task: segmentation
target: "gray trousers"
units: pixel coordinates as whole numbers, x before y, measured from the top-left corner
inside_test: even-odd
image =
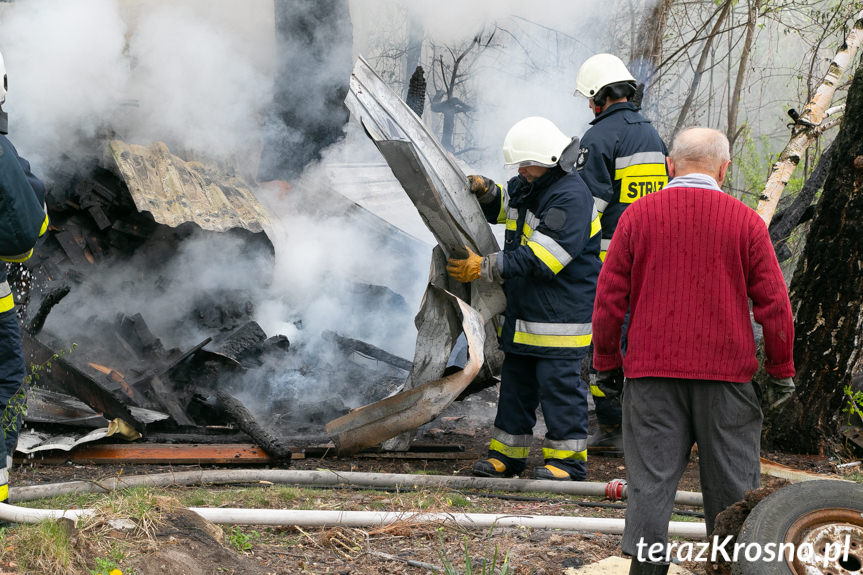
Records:
[[[754,384],[667,378],[628,379],[624,387],[622,424],[628,487],[626,518],[622,547],[624,553],[636,556],[639,540],[647,544],[667,542],[668,528],[678,482],[687,465],[692,445],[697,442],[702,493],[708,534],[712,531],[716,515],[728,506],[744,498],[745,492],[760,487],[760,436],[763,417]]]

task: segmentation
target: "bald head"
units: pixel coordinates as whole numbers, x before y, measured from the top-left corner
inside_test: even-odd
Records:
[[[721,185],[730,161],[730,147],[727,137],[720,131],[703,127],[691,127],[680,132],[674,140],[668,160],[669,176],[673,178],[693,173],[703,173],[711,176]]]

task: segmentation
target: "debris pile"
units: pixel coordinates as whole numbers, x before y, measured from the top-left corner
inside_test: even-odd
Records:
[[[12,273],[23,315],[25,351],[35,372],[28,421],[35,428],[45,427],[53,433],[74,427],[100,427],[115,419],[127,424],[148,441],[257,443],[275,461],[287,461],[293,448],[329,441],[323,425],[358,405],[372,403],[399,390],[412,363],[365,342],[328,331],[313,345],[293,345],[285,334],[268,335],[255,320],[255,293],[217,283],[192,291],[166,270],[172,260],[190,242],[239,246],[238,255],[260,262],[260,284],[266,284],[274,250],[265,230],[271,225],[267,214],[240,179],[173,156],[162,143],[145,148],[114,141],[109,146],[111,161],[51,192],[48,207],[52,226],[32,258]],[[52,332],[52,323],[69,294],[88,294],[83,301],[94,310],[85,323],[61,334]],[[408,309],[402,297],[383,286],[356,284],[354,292],[371,309],[397,306]],[[170,321],[165,321],[164,301],[181,289],[185,307],[172,309]],[[180,347],[165,344],[180,330],[199,336]],[[304,328],[301,315],[290,326],[299,332]],[[309,391],[310,383],[323,391],[318,397]]]

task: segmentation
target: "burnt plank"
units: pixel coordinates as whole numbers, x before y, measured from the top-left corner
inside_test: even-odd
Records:
[[[87,211],[93,219],[96,225],[100,231],[104,231],[113,225],[99,205],[91,205]]]
[[[132,316],[122,315],[118,320],[117,331],[122,338],[140,354],[149,359],[160,359],[164,353],[164,349],[160,340],[152,333],[143,317],[139,312]]]
[[[114,230],[123,234],[143,239],[149,238],[149,230],[145,230],[138,224],[122,220],[115,220],[111,227]]]
[[[84,255],[83,248],[76,240],[72,233],[64,231],[53,235],[60,245],[63,251],[69,259],[73,266],[81,266],[90,265]]]
[[[110,203],[114,203],[116,199],[116,195],[115,192],[97,181],[93,180],[89,183],[91,183],[91,191]]]
[[[122,444],[83,445],[62,456],[37,454],[34,459],[26,460],[47,463],[71,461],[99,464],[189,464],[212,465],[237,464],[274,464],[274,459],[259,447],[253,444],[223,444],[219,445],[203,444],[133,444]],[[301,453],[297,453],[294,458],[301,459],[305,456]]]
[[[86,235],[85,238],[86,245],[90,252],[93,256],[96,262],[101,262],[103,258],[103,251],[100,244],[98,239],[94,236],[90,235]]]
[[[51,377],[40,379],[40,384],[47,388],[75,396],[108,419],[120,418],[135,428],[138,432],[143,433],[145,429],[145,424],[135,418],[126,406],[102,386],[62,357],[55,357],[56,352],[29,334],[26,330],[22,330],[22,339],[29,361],[40,364],[52,361]]]
[[[192,426],[196,425],[194,421],[187,415],[184,409],[180,406],[172,392],[159,375],[153,375],[146,378],[147,382],[154,391],[154,397],[159,404],[164,407],[177,424]],[[138,383],[133,386],[138,388]]]
[[[355,339],[342,336],[332,331],[327,330],[322,333],[322,338],[328,341],[332,341],[347,352],[356,352],[409,372],[412,367],[412,362],[381,349],[371,344]]]

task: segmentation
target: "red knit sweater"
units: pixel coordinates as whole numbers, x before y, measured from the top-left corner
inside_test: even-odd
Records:
[[[748,382],[758,368],[749,305],[750,298],[755,320],[763,327],[767,371],[776,378],[793,377],[793,319],[786,287],[765,224],[755,211],[736,199],[717,190],[673,187],[647,196],[628,207],[619,221],[599,277],[593,319],[594,367],[601,372],[623,366],[626,378],[665,377]],[[629,307],[631,312],[626,355],[622,361],[619,345],[623,318]]]

